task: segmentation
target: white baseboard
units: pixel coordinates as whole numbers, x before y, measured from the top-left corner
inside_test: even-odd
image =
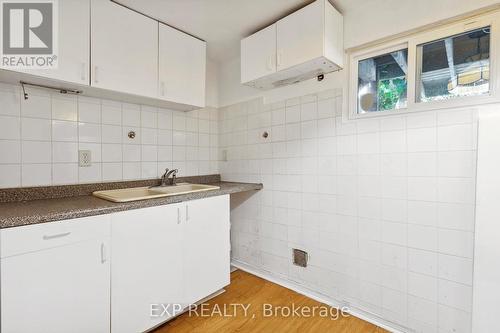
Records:
[[[327,305],[337,308],[341,308],[343,305],[339,302],[325,295],[309,289],[295,282],[281,278],[271,273],[236,260],[232,260],[231,265],[251,274],[252,274],[279,285]],[[359,309],[356,308],[349,305],[349,314],[394,333],[405,333],[412,332],[407,328],[405,328],[395,323],[390,322]]]

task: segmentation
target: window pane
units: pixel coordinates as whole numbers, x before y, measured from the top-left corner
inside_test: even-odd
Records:
[[[489,94],[489,74],[490,62],[489,58],[490,48],[490,28],[486,27],[473,31],[420,45],[417,50],[419,57],[419,73],[417,73],[417,101],[423,102],[448,99],[463,96],[471,96]]]
[[[408,67],[407,63],[408,53],[408,49],[404,49],[370,58],[358,62],[358,113],[372,112],[405,108],[407,105],[407,71]]]

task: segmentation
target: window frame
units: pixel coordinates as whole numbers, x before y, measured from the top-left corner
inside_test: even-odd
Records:
[[[348,114],[350,119],[368,118],[417,112],[451,108],[467,107],[500,102],[500,54],[499,50],[500,30],[500,12],[492,13],[458,21],[451,24],[437,27],[375,46],[356,51],[349,54],[349,83],[348,87],[349,91]],[[475,30],[490,25],[490,90],[489,94],[474,96],[463,96],[450,99],[422,102],[417,102],[416,96],[417,72],[417,49],[419,45]],[[408,47],[407,99],[407,108],[362,113],[358,113],[358,63],[363,60],[399,50]]]
[[[375,113],[380,113],[397,112],[401,110],[406,110],[408,107],[408,103],[406,108],[395,109],[378,111],[374,112],[358,113],[358,76],[359,62],[368,59],[393,52],[405,49],[408,49],[408,61],[409,63],[410,55],[408,45],[408,43],[401,43],[399,44],[391,45],[381,49],[381,48],[367,51],[369,52],[361,53],[351,59],[351,65],[352,73],[350,82],[351,86],[350,90],[354,96],[354,100],[351,99],[353,103],[352,106],[354,109],[353,111],[360,116],[364,116],[368,114]],[[408,79],[408,75],[410,72],[410,65],[408,62],[407,87],[407,99],[409,98],[408,93],[409,83]]]

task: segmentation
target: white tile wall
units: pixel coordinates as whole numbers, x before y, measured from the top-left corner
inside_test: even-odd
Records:
[[[476,111],[471,109],[428,112],[343,122],[341,115],[342,101],[341,91],[327,91],[266,105],[259,99],[215,110],[205,109],[187,113],[84,97],[65,96],[32,90],[28,101],[24,101],[17,86],[0,85],[0,187],[11,187],[127,180],[159,177],[165,167],[179,168],[182,176],[222,172],[223,180],[264,182],[264,189],[232,210],[232,251],[233,258],[303,285],[339,301],[348,301],[354,306],[419,332],[470,332],[476,143]],[[304,269],[291,265],[291,251],[293,247],[307,250],[311,255],[309,268]],[[93,166],[83,168],[78,166],[78,149],[92,151]],[[132,130],[137,133],[133,141],[127,135]],[[227,156],[227,161],[218,161],[218,156]],[[265,130],[270,134],[266,140],[262,135]]]
[[[218,173],[217,148],[218,141],[217,110],[208,108],[187,113],[79,96],[66,96],[41,90],[29,89],[29,100],[22,99],[18,86],[1,84],[0,92],[0,188],[27,186],[70,184],[107,181],[132,180],[159,177],[165,168],[178,168],[181,175],[192,175]],[[78,150],[91,150],[93,163],[91,167],[78,167]],[[134,140],[129,139],[127,135],[132,129],[137,134]],[[183,139],[173,141],[173,137]]]
[[[234,259],[296,282],[339,301],[348,301],[351,305],[418,332],[470,332],[476,143],[476,111],[471,109],[438,111],[343,122],[341,115],[341,90],[324,92],[263,106],[261,99],[220,108],[220,156],[228,155],[220,165],[223,180],[264,182],[264,189],[232,209],[232,255]],[[291,250],[295,247],[307,250],[311,254],[309,267],[304,269],[291,265]],[[185,127],[183,120],[173,118],[175,126]],[[270,132],[267,140],[262,137],[263,131]]]

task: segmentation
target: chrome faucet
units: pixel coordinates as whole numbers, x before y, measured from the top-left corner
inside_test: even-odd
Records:
[[[163,175],[162,174],[161,181],[161,185],[159,186],[171,186],[176,185],[176,181],[178,169],[169,170],[168,167]],[[171,174],[172,176],[173,177],[169,178]]]

